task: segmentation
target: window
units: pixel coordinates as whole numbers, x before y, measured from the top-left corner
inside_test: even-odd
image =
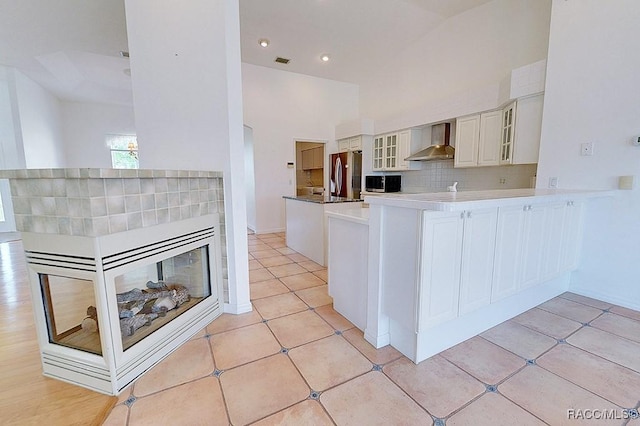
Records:
[[[112,167],[116,169],[139,169],[139,164],[138,147],[137,140],[135,135],[106,135],[107,146],[110,148]]]

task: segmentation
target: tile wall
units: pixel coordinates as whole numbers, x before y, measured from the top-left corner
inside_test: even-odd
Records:
[[[224,286],[228,289],[228,280],[223,180],[221,172],[151,170],[84,169],[36,169],[5,171],[0,172],[0,178],[9,178],[17,230],[23,232],[95,237],[168,223],[214,213],[219,213]]]
[[[536,176],[537,164],[527,165],[464,168],[453,168],[453,160],[445,161],[423,162],[421,170],[402,172],[398,173],[402,176],[402,192],[437,192],[446,191],[448,186],[458,181],[457,189],[466,191],[473,190],[506,189],[527,188],[532,187],[532,177]]]

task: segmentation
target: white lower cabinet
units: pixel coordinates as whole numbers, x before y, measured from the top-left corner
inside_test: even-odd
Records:
[[[521,269],[519,285],[519,289],[524,289],[536,285],[541,281],[543,256],[545,247],[546,225],[547,214],[549,207],[545,205],[527,205],[525,210],[524,221],[522,232],[523,236],[522,252],[520,254],[520,261]]]
[[[493,271],[493,260],[496,235],[497,208],[458,212],[429,212],[424,214],[423,222],[421,254],[420,302],[418,330],[428,328],[479,308],[490,303]]]
[[[464,220],[464,231],[460,288],[459,311],[460,315],[473,311],[490,303],[493,274],[493,263],[496,238],[497,216],[497,208],[481,209],[468,211]]]
[[[420,283],[418,331],[454,318],[458,315],[459,284],[461,269],[463,235],[463,221],[460,216],[464,213],[454,213],[430,212],[424,214],[423,221],[421,253],[421,261],[422,269],[420,277]]]
[[[569,202],[560,202],[549,205],[547,209],[547,226],[545,227],[548,234],[546,238],[541,271],[543,279],[550,279],[556,276],[563,271],[565,263],[563,257],[563,242],[567,238],[565,216],[567,213]]]
[[[494,272],[491,301],[495,302],[519,291],[536,285],[577,267],[579,240],[581,233],[581,204],[573,201],[563,201],[554,203],[538,204],[529,204],[499,208],[497,230],[497,239],[494,262]]]
[[[517,206],[513,207],[500,207],[498,215],[496,242],[494,261],[494,270],[491,299],[492,302],[505,298],[515,293],[518,290],[520,253],[522,252],[523,236],[522,230],[524,223],[524,210],[523,206]]]
[[[564,226],[564,230],[561,249],[561,255],[562,259],[561,266],[561,270],[572,270],[577,268],[579,259],[581,243],[582,229],[582,222],[584,205],[584,201],[567,201],[565,205]]]

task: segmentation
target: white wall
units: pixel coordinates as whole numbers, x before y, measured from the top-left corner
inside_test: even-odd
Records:
[[[109,147],[105,144],[105,134],[136,134],[133,107],[89,103],[61,102],[62,133],[65,147],[65,158],[67,167],[83,167],[108,168],[112,167]]]
[[[325,152],[325,169],[328,165],[328,153],[337,151],[335,140],[335,126],[341,122],[358,119],[358,101],[359,89],[355,85],[242,63],[242,76],[244,99],[244,122],[253,129],[255,175],[256,213],[256,233],[263,233],[281,231],[285,229],[284,195],[295,195],[295,168],[287,169],[287,162],[296,162],[295,141],[325,141],[329,143]]]
[[[136,128],[139,141],[141,168],[197,170],[215,170],[224,172],[225,222],[229,301],[225,306],[226,311],[237,313],[251,311],[248,280],[248,256],[246,232],[246,203],[244,183],[244,151],[242,113],[242,82],[240,66],[239,0],[192,0],[188,2],[178,2],[171,0],[125,0]]]
[[[256,211],[255,188],[254,157],[253,130],[249,126],[244,126],[244,142],[245,152],[244,156],[245,162],[245,185],[246,197],[247,227],[255,232],[256,226]]]
[[[14,69],[17,108],[20,126],[20,134],[16,133],[16,137],[21,137],[24,150],[24,154],[27,168],[47,168],[64,167],[64,146],[62,138],[60,103],[56,97],[29,78]]]
[[[24,150],[22,146],[22,138],[16,136],[16,130],[20,130],[19,122],[17,119],[17,104],[15,101],[15,77],[14,70],[0,66],[0,169],[17,169],[25,167]]]
[[[621,191],[616,198],[602,199],[592,204],[587,213],[582,259],[579,269],[572,276],[572,287],[581,293],[640,309],[640,287],[638,283],[640,268],[637,257],[637,244],[640,239],[640,224],[638,213],[640,209],[640,147],[631,147],[630,138],[640,135],[640,42],[637,25],[640,20],[640,3],[636,0],[584,0],[576,1],[554,0],[553,4],[538,178],[537,187],[546,187],[551,176],[557,177],[560,188],[616,189],[619,175],[636,175],[636,189],[632,191]],[[594,155],[590,157],[579,156],[580,143],[594,142]]]
[[[513,69],[545,58],[548,44],[548,31],[550,8],[550,0],[495,0],[446,20],[423,37],[407,47],[399,47],[398,54],[376,69],[371,69],[371,74],[361,86],[360,108],[363,117],[370,117],[376,120],[386,119],[418,109],[427,111],[437,110],[441,99],[456,96],[469,91],[497,84]],[[471,99],[459,99],[463,103],[469,103]]]

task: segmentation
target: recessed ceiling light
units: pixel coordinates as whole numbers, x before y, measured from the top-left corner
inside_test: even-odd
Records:
[[[270,43],[268,39],[264,38],[259,40],[259,45],[264,48],[268,47]]]
[[[327,54],[322,54],[320,57],[320,59],[324,62],[328,62],[330,60],[330,56]]]

